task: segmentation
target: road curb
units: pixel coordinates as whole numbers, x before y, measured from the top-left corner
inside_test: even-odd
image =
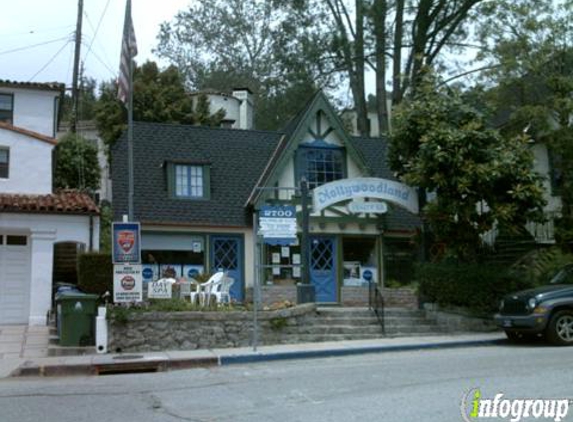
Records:
[[[218,357],[202,357],[197,358],[161,359],[150,361],[143,360],[139,361],[100,363],[39,365],[31,363],[25,364],[21,366],[11,373],[9,377],[32,377],[83,376],[151,372],[162,372],[172,370],[177,370],[220,366],[220,361]]]
[[[91,357],[92,361],[84,363],[37,364],[31,361],[26,362],[11,373],[10,377],[84,376],[144,372],[162,372],[172,370],[190,369],[274,361],[304,359],[350,356],[354,355],[423,350],[450,349],[466,347],[489,346],[503,344],[504,339],[487,339],[485,340],[466,340],[441,342],[394,345],[344,347],[339,348],[289,351],[244,353],[235,355],[223,353],[218,355],[187,358],[183,357],[171,358],[167,356],[119,361],[110,356],[108,360]]]
[[[403,345],[369,346],[349,348],[300,351],[252,354],[244,355],[232,355],[220,357],[221,365],[227,365],[251,363],[270,361],[319,358],[349,356],[353,355],[394,352],[419,350],[444,349],[478,346],[491,346],[503,343],[503,339],[498,339],[492,340],[483,340],[457,341],[450,342]]]

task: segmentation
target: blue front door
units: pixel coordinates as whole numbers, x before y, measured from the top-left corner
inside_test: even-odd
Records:
[[[243,264],[243,238],[240,236],[225,236],[213,235],[211,238],[211,264],[212,272],[221,271],[228,271],[228,275],[235,280],[231,288],[230,294],[232,299],[242,302],[244,293]]]
[[[316,301],[321,302],[332,303],[337,302],[337,282],[336,259],[336,239],[332,237],[319,236],[310,238],[310,246],[309,250],[310,256],[310,278],[312,283],[315,287],[316,295]]]

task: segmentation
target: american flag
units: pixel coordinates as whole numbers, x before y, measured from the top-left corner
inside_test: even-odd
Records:
[[[137,47],[133,24],[131,16],[131,0],[127,0],[122,43],[122,48],[120,62],[120,71],[118,81],[118,99],[125,104],[128,102],[129,96],[131,74],[130,73],[130,62],[137,54]]]

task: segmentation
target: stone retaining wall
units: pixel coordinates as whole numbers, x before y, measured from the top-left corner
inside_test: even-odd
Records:
[[[384,298],[385,307],[394,307],[412,309],[419,309],[419,303],[417,293],[413,290],[409,288],[395,288],[391,289],[387,288],[382,288],[382,294]]]
[[[381,289],[384,300],[385,307],[397,307],[409,309],[418,309],[418,298],[415,292],[411,289],[406,288],[392,289],[385,288]],[[352,286],[343,286],[341,289],[341,304],[344,306],[357,306],[361,307],[368,306],[369,302],[369,288],[365,286],[356,287]]]
[[[176,350],[188,350],[208,348],[220,348],[248,346],[252,344],[253,328],[253,313],[244,311],[195,311],[193,312],[164,312],[134,313],[129,315],[126,321],[120,321],[108,320],[108,349],[112,352],[134,352]],[[301,304],[291,308],[272,311],[265,311],[259,312],[259,322],[260,338],[264,339],[266,345],[280,343],[281,333],[280,329],[286,325],[291,326],[304,326],[316,312],[316,304]]]
[[[436,322],[440,328],[446,332],[491,332],[499,330],[492,318],[481,318],[465,314],[463,310],[443,310],[439,308],[437,304],[433,304],[425,303],[424,307],[426,319]]]

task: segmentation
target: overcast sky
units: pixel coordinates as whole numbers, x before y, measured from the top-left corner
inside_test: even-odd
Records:
[[[0,16],[0,79],[6,80],[44,82],[56,81],[71,85],[73,67],[72,63],[74,46],[73,33],[76,24],[78,0],[3,0]],[[81,56],[85,63],[85,74],[100,80],[116,78],[118,73],[121,41],[126,0],[84,0],[83,39]],[[137,59],[140,63],[148,59],[156,59],[150,51],[158,45],[156,39],[161,22],[171,20],[179,10],[186,9],[192,0],[132,0],[132,13],[139,53]]]

